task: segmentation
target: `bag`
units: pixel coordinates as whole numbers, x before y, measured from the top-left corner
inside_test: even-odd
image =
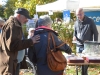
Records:
[[[64,70],[67,64],[66,58],[64,56],[60,50],[55,51],[56,49],[57,48],[65,44],[66,43],[61,44],[60,46],[56,47],[53,35],[51,34],[53,33],[49,33],[48,36],[48,43],[47,56],[47,63],[49,67],[52,71],[59,71]],[[50,42],[52,40],[54,48],[52,49],[50,49]],[[50,39],[51,37],[51,40]]]

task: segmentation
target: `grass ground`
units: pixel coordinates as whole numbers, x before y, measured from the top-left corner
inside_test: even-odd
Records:
[[[90,67],[89,65],[88,71],[88,75],[100,75],[100,65],[91,65]],[[67,66],[65,73],[65,75],[76,75],[76,71],[75,66]],[[22,74],[19,75],[35,75],[30,72],[26,72]],[[81,75],[81,71],[79,67],[78,71],[78,75]]]
[[[99,66],[95,65],[91,65],[93,66],[89,66],[88,71],[88,75],[100,75],[100,64]],[[73,67],[67,68],[66,73],[66,75],[76,75],[76,71],[75,66]],[[78,75],[81,75],[81,71],[79,67],[78,71]]]

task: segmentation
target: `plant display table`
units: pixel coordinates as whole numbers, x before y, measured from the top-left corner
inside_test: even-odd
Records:
[[[81,65],[82,67],[82,74],[80,75],[85,75],[84,72],[85,74],[84,69],[84,65],[100,65],[100,55],[99,57],[93,56],[80,57],[75,55],[76,56],[73,56],[69,55],[71,56],[66,56],[67,64],[67,65],[72,66],[76,66],[76,74],[78,75],[78,70],[77,66]]]

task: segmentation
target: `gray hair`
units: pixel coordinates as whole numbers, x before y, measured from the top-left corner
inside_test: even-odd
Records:
[[[45,26],[52,25],[53,22],[52,21],[50,17],[51,16],[45,15],[44,15],[40,16],[40,18],[38,20],[38,26]]]
[[[14,17],[16,17],[18,15],[17,12],[18,9],[17,8],[14,12]]]

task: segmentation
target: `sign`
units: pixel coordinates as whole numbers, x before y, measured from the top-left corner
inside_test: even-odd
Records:
[[[29,28],[35,28],[35,23],[34,19],[28,19],[28,23],[27,21],[26,26],[28,28],[26,28],[28,32]]]
[[[34,14],[34,19],[38,19],[38,14]]]
[[[48,15],[53,15],[53,11],[50,10],[48,13],[50,14]]]
[[[92,18],[94,21],[97,27],[98,33],[100,34],[100,11],[86,11],[85,14],[86,15],[90,18]],[[98,36],[98,40],[100,43],[100,35]]]
[[[85,14],[87,16],[90,18],[92,18],[94,20],[95,24],[100,26],[100,11],[86,11]]]
[[[70,11],[68,10],[64,10],[63,13],[63,18],[64,22],[69,22],[70,20]]]

